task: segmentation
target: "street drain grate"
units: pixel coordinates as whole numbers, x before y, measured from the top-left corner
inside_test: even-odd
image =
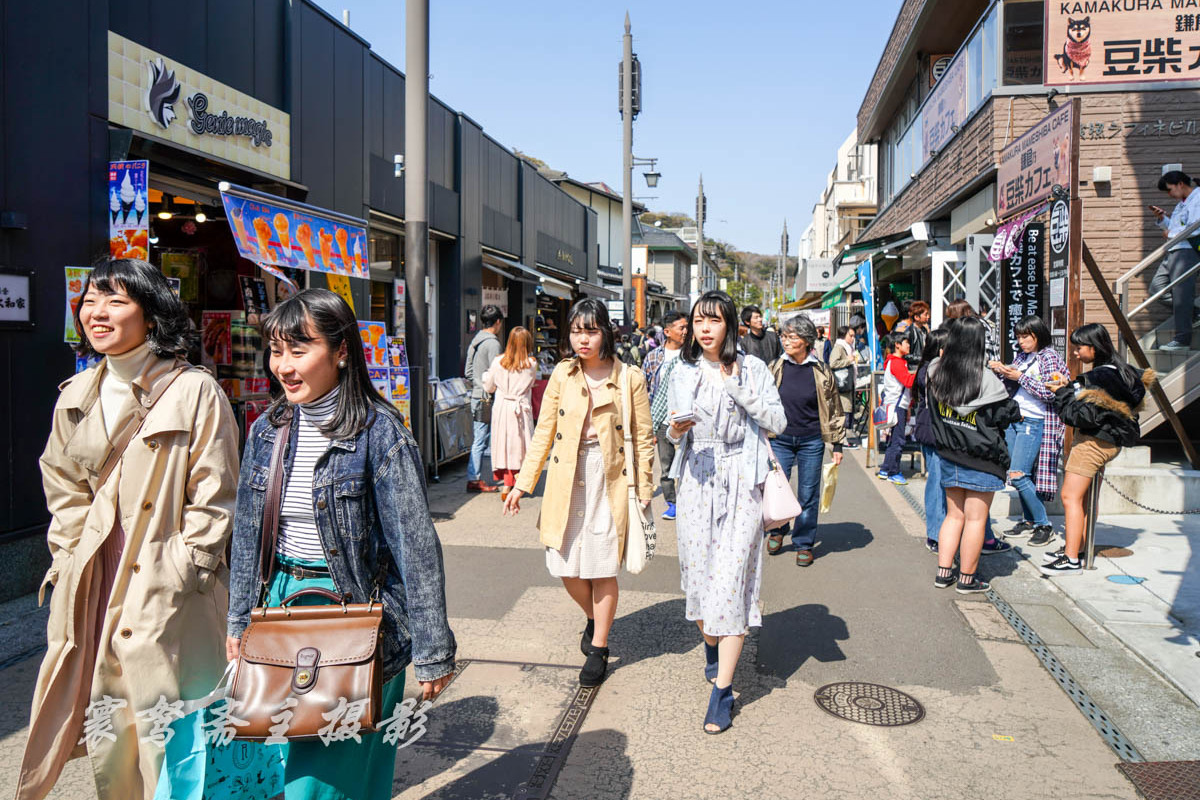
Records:
[[[1134,784],[1140,796],[1146,800],[1200,800],[1200,761],[1183,761],[1179,762],[1157,762],[1123,763],[1117,765],[1118,769]]]
[[[915,723],[923,719],[925,712],[920,703],[910,696],[893,688],[874,684],[858,682],[842,682],[827,685],[818,689],[814,696],[817,705],[831,715],[854,722],[875,726],[896,727]]]

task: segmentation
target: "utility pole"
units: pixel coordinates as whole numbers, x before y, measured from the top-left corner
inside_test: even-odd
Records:
[[[784,298],[786,298],[786,292],[785,288],[786,284],[787,260],[787,253],[789,246],[789,240],[787,228],[786,218],[783,224],[783,231],[781,237],[781,249],[779,265],[779,289]]]
[[[621,74],[621,111],[623,127],[623,191],[622,196],[623,236],[623,260],[622,279],[623,325],[629,325],[632,319],[631,301],[632,293],[632,205],[633,179],[632,175],[633,161],[633,51],[630,18],[627,11],[625,17],[623,43],[623,56]]]
[[[428,403],[430,374],[426,293],[427,259],[428,255],[427,164],[429,44],[429,0],[406,0],[405,151],[405,274],[407,303],[406,316],[408,330],[412,332],[405,342],[414,375],[411,382],[412,412],[413,419],[409,421],[427,463],[433,459],[430,431],[432,420]]]
[[[699,178],[699,185],[696,206],[698,269],[697,274],[697,291],[702,283],[704,272],[704,224],[706,213],[706,199],[704,195],[702,173]],[[698,290],[697,294],[702,294]]]

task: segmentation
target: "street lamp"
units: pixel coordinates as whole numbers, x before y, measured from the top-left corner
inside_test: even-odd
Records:
[[[661,177],[661,173],[656,171],[656,166],[657,158],[640,158],[632,155],[631,167],[636,166],[649,166],[651,171],[644,173],[645,180],[649,188],[656,188]]]

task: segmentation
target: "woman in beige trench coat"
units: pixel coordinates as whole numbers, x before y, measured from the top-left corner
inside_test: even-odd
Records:
[[[69,758],[89,756],[99,797],[104,800],[152,799],[163,758],[161,723],[173,719],[169,703],[207,695],[223,673],[228,570],[224,559],[237,486],[237,430],[227,398],[209,373],[189,366],[179,355],[186,350],[188,320],[161,273],[147,262],[120,259],[98,266],[90,275],[75,318],[83,352],[106,356],[99,365],[63,382],[41,468],[51,520],[47,534],[52,560],[38,597],[53,585],[47,634],[48,646],[35,686],[29,734],[16,791],[17,800],[39,800],[49,793]],[[102,486],[99,478],[113,444],[132,432],[132,438]]]
[[[594,298],[586,298],[574,304],[566,320],[573,357],[559,363],[548,380],[533,441],[521,467],[517,483],[505,501],[505,514],[519,513],[521,496],[532,493],[549,458],[545,492],[538,523],[542,543],[547,549],[547,566],[588,617],[579,647],[587,659],[580,674],[580,686],[598,686],[605,677],[609,653],[608,640],[618,601],[617,575],[627,540],[630,484],[635,487],[638,499],[647,507],[652,497],[654,448],[648,395],[642,371],[616,359],[614,337],[605,304]],[[621,385],[628,380],[632,405],[629,414],[631,430],[625,432]],[[626,474],[626,433],[631,439],[634,474]]]
[[[512,489],[533,435],[532,389],[536,378],[536,361],[533,357],[534,347],[533,337],[526,328],[518,326],[509,333],[505,352],[493,359],[482,378],[485,392],[495,393],[491,419],[491,459],[494,480],[504,482],[500,500],[505,500]]]

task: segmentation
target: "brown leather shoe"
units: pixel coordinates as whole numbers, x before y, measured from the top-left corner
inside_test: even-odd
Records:
[[[468,481],[466,491],[469,493],[494,493],[500,490],[498,486],[482,481]]]
[[[797,551],[796,558],[796,565],[800,567],[807,567],[812,565],[814,558],[812,551],[806,549]]]

